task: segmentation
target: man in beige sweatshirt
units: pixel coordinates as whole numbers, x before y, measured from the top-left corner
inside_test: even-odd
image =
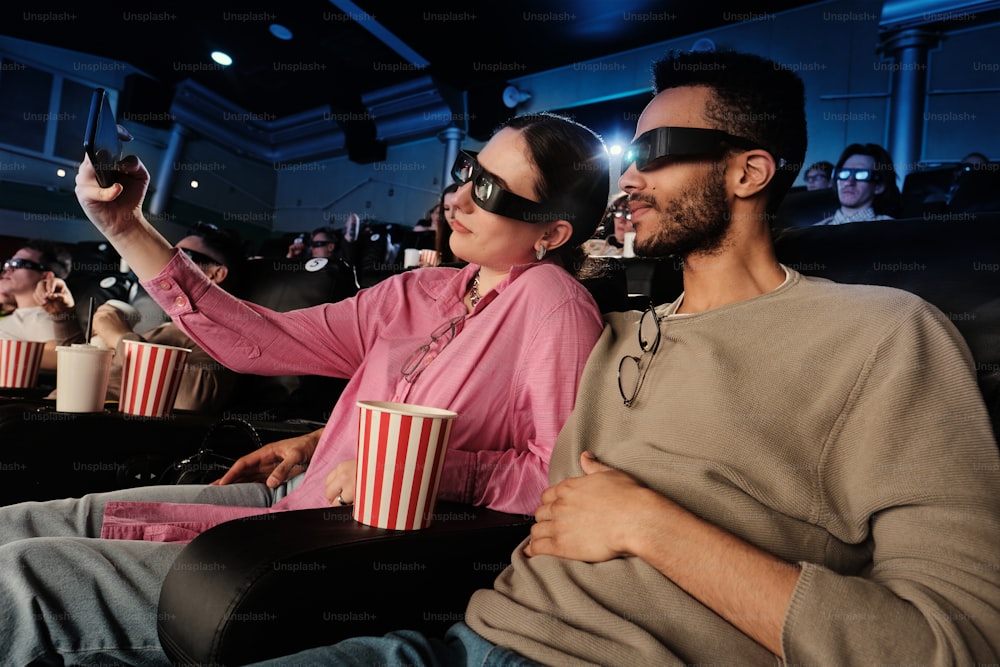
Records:
[[[804,92],[797,75],[775,63],[746,54],[688,53],[671,55],[653,67],[657,93],[639,118],[635,139],[624,160],[620,185],[629,195],[637,254],[683,259],[684,294],[676,301],[645,312],[612,313],[585,369],[575,410],[558,438],[532,533],[490,589],[478,591],[443,643],[410,634],[348,640],[273,664],[343,664],[347,659],[426,662],[433,653],[445,664],[564,665],[961,665],[996,664],[1000,658],[1000,457],[966,344],[946,316],[909,292],[808,278],[778,263],[767,218],[794,179],[805,152]]]

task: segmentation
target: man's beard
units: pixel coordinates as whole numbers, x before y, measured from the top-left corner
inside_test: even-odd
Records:
[[[635,252],[641,256],[674,256],[682,259],[693,254],[710,254],[720,249],[730,228],[731,218],[726,191],[723,171],[720,165],[715,165],[701,184],[685,192],[671,204],[669,210],[660,211],[656,228],[650,236],[642,239],[636,239]],[[655,210],[659,209],[658,203],[638,197],[637,199],[656,206]]]

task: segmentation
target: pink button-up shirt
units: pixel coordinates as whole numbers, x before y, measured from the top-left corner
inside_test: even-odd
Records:
[[[142,284],[183,330],[216,359],[238,372],[266,375],[311,374],[350,378],[330,417],[302,482],[270,509],[135,503],[108,504],[103,537],[183,541],[221,521],[268,511],[326,507],[324,478],[338,463],[356,457],[359,416],[356,400],[403,401],[456,411],[438,498],[484,506],[512,513],[534,513],[547,482],[548,463],[555,438],[573,408],[581,371],[603,327],[600,311],[588,291],[566,271],[550,261],[514,267],[508,278],[487,294],[470,315],[462,301],[477,267],[420,269],[393,276],[343,301],[281,314],[237,299],[211,283],[187,257],[179,253],[158,276]],[[403,366],[419,348],[430,343],[430,347],[413,382],[402,375]],[[431,339],[434,331],[456,317],[458,334]]]

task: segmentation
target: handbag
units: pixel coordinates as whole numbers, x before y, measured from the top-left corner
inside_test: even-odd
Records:
[[[255,427],[247,421],[239,418],[225,418],[214,423],[206,433],[198,450],[193,454],[173,462],[160,475],[159,484],[207,484],[216,480],[224,474],[240,456],[262,446],[261,438]]]

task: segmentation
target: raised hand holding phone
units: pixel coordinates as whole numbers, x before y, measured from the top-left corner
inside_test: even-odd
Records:
[[[76,177],[75,194],[85,214],[111,243],[140,279],[152,278],[173,258],[175,248],[147,221],[142,208],[149,183],[149,172],[136,155],[122,156],[122,143],[133,139],[127,130],[116,122],[106,105],[106,97],[95,91],[96,109],[89,120],[87,134],[84,142],[85,154]],[[115,134],[115,142],[109,139],[112,130]],[[101,143],[111,148],[101,150]]]
[[[96,88],[93,93],[84,140],[84,148],[96,172],[98,183],[103,187],[108,187],[118,180],[118,167],[122,157],[122,141],[120,130],[110,105],[107,93],[103,88]]]

